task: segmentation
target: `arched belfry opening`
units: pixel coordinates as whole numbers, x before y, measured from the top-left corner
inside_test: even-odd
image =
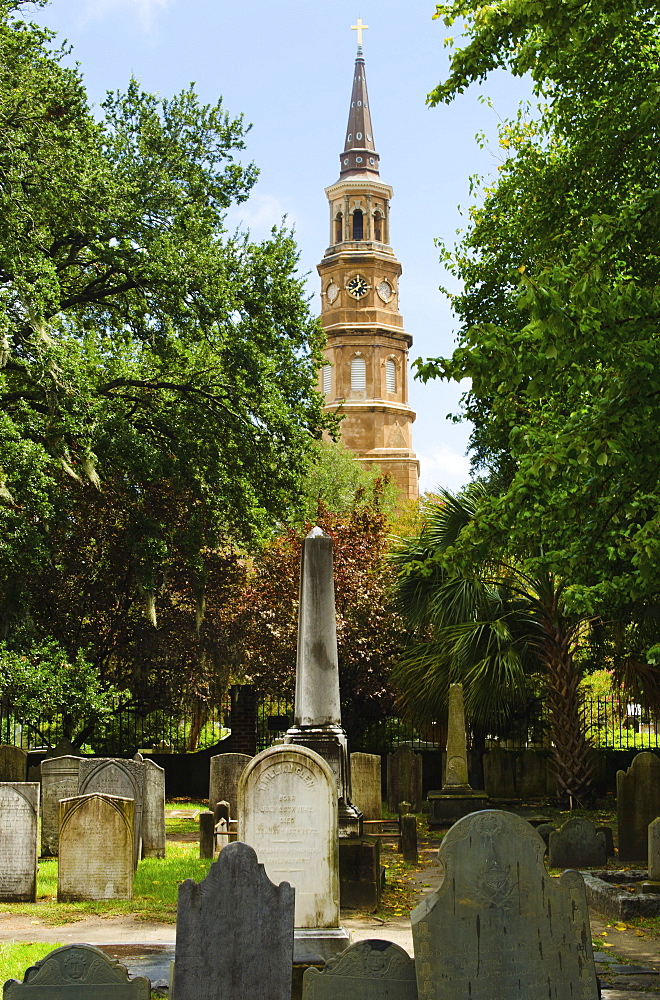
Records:
[[[352,239],[357,241],[358,240],[364,240],[364,220],[362,211],[359,209],[355,209],[353,213],[353,226]]]

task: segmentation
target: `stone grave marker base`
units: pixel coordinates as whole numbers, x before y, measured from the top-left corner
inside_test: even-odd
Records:
[[[468,787],[465,792],[430,791],[427,797],[429,805],[429,824],[431,828],[450,825],[468,814],[486,809],[488,805],[488,798],[484,790],[473,790]]]

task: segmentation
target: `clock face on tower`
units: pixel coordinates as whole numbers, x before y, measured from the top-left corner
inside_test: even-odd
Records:
[[[366,294],[369,289],[369,285],[366,279],[362,276],[358,274],[348,280],[346,287],[348,293],[356,299],[360,299]]]

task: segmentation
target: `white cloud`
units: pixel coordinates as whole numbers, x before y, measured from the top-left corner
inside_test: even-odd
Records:
[[[226,225],[229,230],[238,228],[244,231],[249,228],[251,236],[254,240],[264,239],[269,235],[272,228],[281,224],[285,216],[284,223],[288,230],[295,227],[295,218],[291,212],[287,210],[283,202],[271,195],[254,193],[246,203],[231,208],[227,214]]]
[[[444,444],[440,444],[431,449],[428,454],[417,454],[420,461],[420,493],[427,492],[434,492],[439,487],[443,487],[455,492],[470,481],[470,462],[466,456]]]
[[[128,12],[135,15],[143,31],[150,33],[154,30],[157,14],[171,5],[172,0],[85,0],[84,7],[81,18],[83,23],[93,20],[99,20],[119,12]]]

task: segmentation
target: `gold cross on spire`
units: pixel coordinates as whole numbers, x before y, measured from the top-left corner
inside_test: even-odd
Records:
[[[351,30],[356,30],[358,33],[357,38],[358,45],[362,46],[362,31],[369,28],[369,26],[362,23],[362,19],[358,17],[357,21],[357,25],[351,26]]]

